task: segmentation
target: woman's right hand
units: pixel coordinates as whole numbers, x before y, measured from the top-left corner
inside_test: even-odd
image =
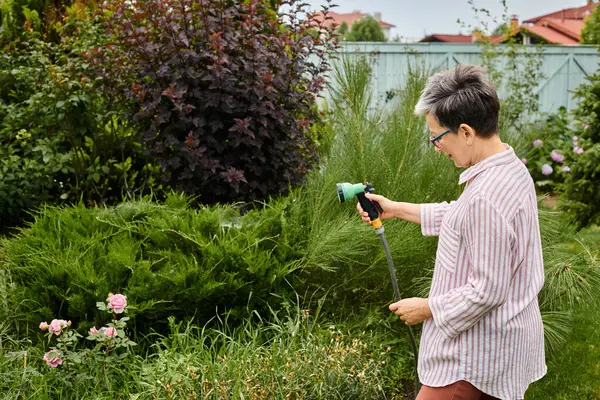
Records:
[[[381,207],[383,211],[380,215],[380,219],[389,219],[395,217],[392,211],[394,202],[381,195],[366,193],[366,198],[372,201],[376,201]],[[364,211],[359,203],[357,203],[357,209],[361,217],[365,223],[370,224],[372,223],[369,217],[367,212]]]

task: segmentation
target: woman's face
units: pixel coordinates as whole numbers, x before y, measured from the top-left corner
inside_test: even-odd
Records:
[[[471,147],[469,141],[469,134],[465,135],[461,128],[458,132],[450,132],[445,135],[436,141],[435,151],[444,153],[447,156],[454,162],[457,167],[468,167],[471,165],[470,160]],[[440,125],[435,118],[428,113],[426,116],[426,121],[432,138],[444,133],[448,128]]]

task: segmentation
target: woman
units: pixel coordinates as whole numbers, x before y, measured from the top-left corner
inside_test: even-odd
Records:
[[[436,204],[414,204],[392,201],[382,196],[368,194],[368,198],[378,202],[383,209],[382,218],[398,218],[421,224],[423,236],[439,236],[434,273],[428,298],[410,298],[391,304],[389,308],[410,326],[424,321],[421,339],[418,373],[423,386],[417,400],[476,399],[522,399],[529,384],[546,374],[542,321],[537,296],[543,284],[543,263],[535,188],[528,171],[509,146],[503,143],[498,135],[499,100],[495,88],[485,79],[483,68],[472,65],[460,65],[454,70],[444,71],[430,77],[415,109],[416,114],[425,116],[435,150],[448,156],[458,168],[467,168],[460,176],[459,185],[466,184],[463,194],[455,201]],[[358,205],[358,209],[364,221],[370,223],[368,216]]]

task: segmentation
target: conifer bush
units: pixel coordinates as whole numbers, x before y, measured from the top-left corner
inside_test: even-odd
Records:
[[[281,216],[285,202],[274,203],[262,212],[254,211],[239,218],[239,211],[230,206],[193,210],[187,207],[189,200],[173,194],[163,206],[144,200],[123,203],[113,208],[86,208],[82,206],[67,208],[46,207],[29,228],[22,229],[19,235],[1,242],[5,253],[1,268],[14,283],[8,291],[8,298],[15,311],[13,317],[16,328],[23,331],[25,323],[34,328],[50,314],[55,318],[71,319],[80,329],[90,329],[101,316],[96,308],[96,299],[115,289],[128,297],[132,326],[139,335],[153,329],[160,331],[170,316],[180,319],[194,319],[201,326],[217,314],[230,313],[232,322],[257,310],[265,310],[272,301],[279,302],[270,293],[285,295],[290,287],[284,280],[298,268],[298,251],[285,233]]]

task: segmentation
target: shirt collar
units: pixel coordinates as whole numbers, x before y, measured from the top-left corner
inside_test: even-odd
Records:
[[[513,149],[509,145],[505,144],[507,150],[493,155],[484,159],[473,166],[469,168],[460,174],[459,185],[471,180],[481,173],[490,168],[508,163],[515,159],[515,154]]]

